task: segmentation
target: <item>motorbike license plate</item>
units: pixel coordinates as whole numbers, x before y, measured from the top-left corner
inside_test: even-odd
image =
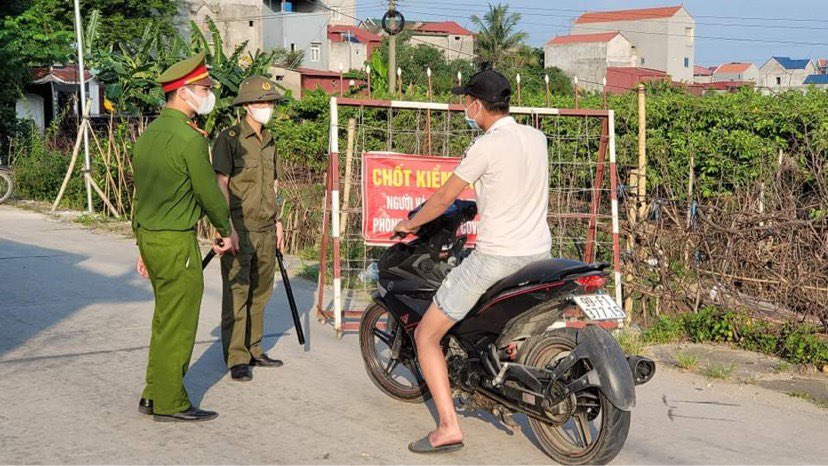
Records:
[[[588,318],[595,321],[612,320],[617,320],[624,319],[626,315],[622,308],[608,295],[583,295],[574,297],[575,302]]]

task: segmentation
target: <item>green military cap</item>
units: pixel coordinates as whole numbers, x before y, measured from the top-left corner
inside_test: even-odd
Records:
[[[258,76],[252,76],[244,80],[240,85],[238,95],[233,102],[233,106],[246,103],[261,102],[268,102],[280,100],[284,97],[277,89],[275,83],[264,77]]]
[[[209,76],[209,71],[205,62],[205,52],[199,52],[198,54],[178,62],[173,65],[165,71],[159,76],[157,81],[161,84],[164,92],[170,92],[187,85],[194,84],[208,86],[212,86],[212,81]]]

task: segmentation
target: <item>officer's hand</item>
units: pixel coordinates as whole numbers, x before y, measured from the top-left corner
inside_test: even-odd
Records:
[[[232,239],[229,237],[224,237],[217,241],[212,247],[213,251],[217,254],[222,255],[226,253],[231,250],[233,246],[232,243]]]
[[[146,268],[143,261],[139,253],[139,255],[137,261],[136,269],[139,274],[144,278],[149,278],[148,270]]]
[[[240,248],[239,237],[238,233],[234,228],[231,233],[230,240],[232,247],[230,252],[235,255],[239,250]]]
[[[276,237],[277,235],[276,247],[279,251],[284,253],[285,247],[284,230],[283,225],[280,220],[276,225]]]

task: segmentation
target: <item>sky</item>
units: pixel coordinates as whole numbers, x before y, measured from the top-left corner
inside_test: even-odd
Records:
[[[671,2],[664,0],[500,0],[509,4],[511,10],[522,14],[520,27],[528,34],[530,45],[541,47],[553,36],[567,34],[574,18],[584,11],[656,7],[683,4],[696,22],[696,65],[710,66],[732,61],[754,62],[760,67],[770,56],[788,56],[792,58],[813,58],[828,57],[828,0],[688,0]],[[465,27],[474,30],[469,17],[474,14],[481,16],[486,12],[489,0],[397,0],[398,8],[408,20],[444,21],[453,20]],[[371,17],[378,18],[387,10],[387,0],[357,0],[357,16],[361,18]]]

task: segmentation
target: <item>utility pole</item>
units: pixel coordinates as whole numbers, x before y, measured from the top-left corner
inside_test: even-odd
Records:
[[[396,88],[396,72],[397,68],[396,61],[396,34],[389,35],[389,52],[388,75],[389,89],[392,93]],[[395,0],[389,0],[389,11],[391,15],[389,19],[389,29],[394,30],[395,24],[395,18],[394,14],[395,10]]]
[[[87,212],[93,213],[90,163],[90,159],[88,137],[88,125],[86,108],[87,104],[86,99],[83,41],[83,35],[81,17],[79,4],[79,0],[74,0],[74,7],[76,36],[76,43],[78,55],[78,69],[80,93],[81,125],[82,125],[85,161],[84,168],[84,176],[87,194]]]

